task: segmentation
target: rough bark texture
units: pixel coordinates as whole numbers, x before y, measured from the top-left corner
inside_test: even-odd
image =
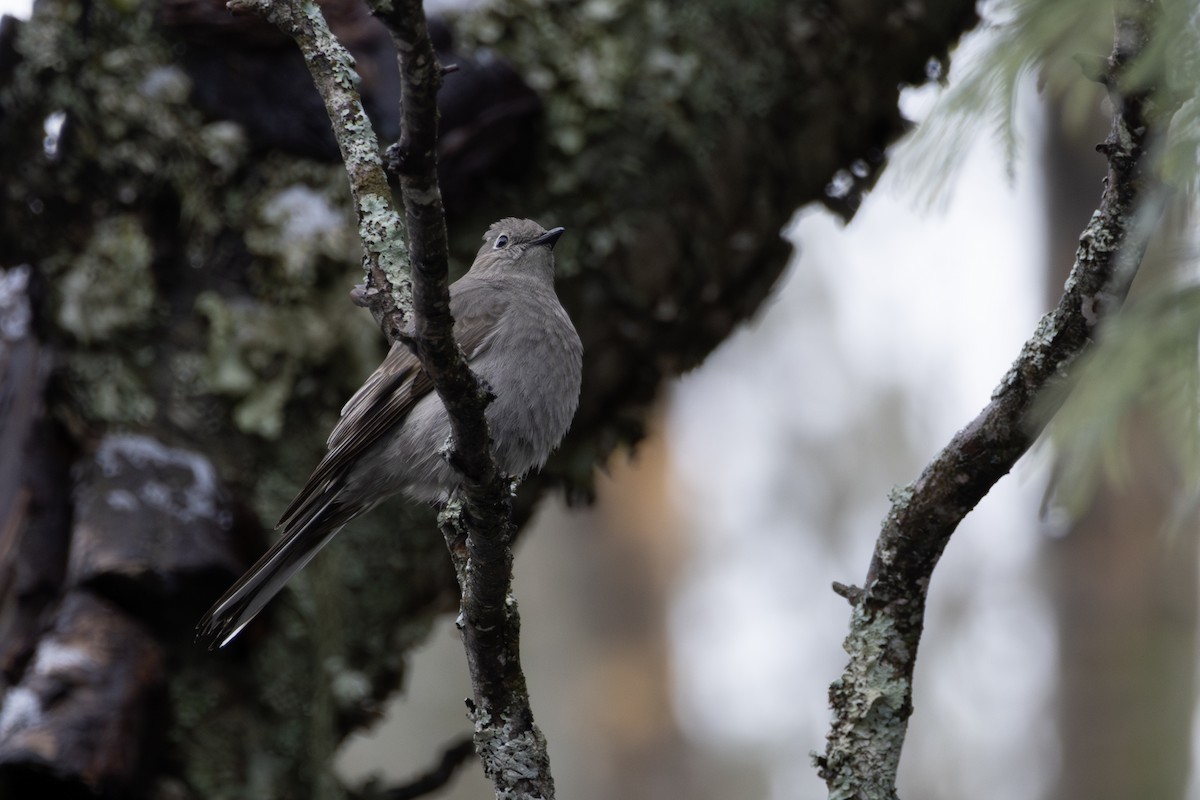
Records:
[[[850,633],[845,643],[851,662],[829,691],[835,714],[825,755],[816,760],[832,797],[886,800],[896,797],[896,772],[912,709],[912,675],[923,626],[926,595],[934,568],[958,524],[1031,445],[1044,421],[1034,416],[1034,403],[1046,388],[1063,376],[1093,337],[1097,325],[1121,307],[1138,267],[1156,220],[1161,198],[1155,197],[1154,152],[1177,105],[1155,93],[1155,86],[1127,81],[1131,66],[1149,48],[1157,4],[1139,0],[1123,5],[1117,19],[1116,39],[1105,76],[1115,110],[1109,136],[1098,148],[1108,158],[1108,174],[1100,205],[1081,235],[1074,264],[1056,309],[1045,316],[992,396],[992,402],[929,463],[915,482],[895,493],[878,539],[863,589],[836,586],[854,605]]]
[[[172,28],[164,5],[40,0],[29,23],[0,29],[0,267],[28,264],[29,335],[54,366],[18,440],[26,443],[1,490],[0,553],[22,578],[2,593],[27,644],[11,650],[6,640],[1,720],[42,725],[12,704],[16,687],[37,679],[38,651],[62,630],[78,590],[160,650],[125,697],[140,708],[124,731],[153,719],[157,748],[137,760],[134,794],[185,797],[338,797],[344,794],[326,765],[346,733],[367,723],[402,680],[405,653],[456,600],[453,572],[429,510],[388,505],[347,531],[229,651],[213,655],[191,647],[189,622],[160,626],[156,585],[198,612],[266,545],[260,520],[272,521],[317,459],[340,404],[382,357],[377,328],[346,302],[346,291],[361,276],[356,207],[342,167],[280,152],[252,124],[201,111],[195,101],[222,86],[249,90],[238,103],[255,120],[308,108],[273,81],[311,80],[290,49],[237,32],[245,22],[210,2],[199,23]],[[790,255],[778,232],[796,207],[823,201],[847,213],[882,165],[884,149],[905,127],[894,106],[900,84],[922,82],[929,58],[941,58],[974,17],[974,2],[944,0],[880,11],[877,3],[632,3],[504,2],[459,20],[465,51],[484,44],[505,55],[542,97],[543,138],[486,175],[458,182],[450,251],[464,267],[487,223],[512,213],[572,229],[555,253],[564,273],[559,288],[585,343],[584,399],[569,439],[542,475],[525,486],[522,503],[559,484],[586,494],[596,459],[640,435],[643,412],[662,379],[695,365],[764,299]],[[145,551],[131,544],[111,580],[89,580],[86,590],[66,582],[67,548],[42,547],[81,530],[64,464],[92,465],[105,437],[124,430],[210,463],[229,516],[206,535],[228,537],[236,565],[221,557],[192,584],[190,559],[172,559],[160,580],[129,580]],[[34,775],[95,791],[82,770],[54,772],[17,756],[21,728],[0,724],[0,779],[16,783]],[[202,51],[240,65],[248,52],[265,65],[247,77],[197,69],[191,57]],[[825,186],[858,161],[859,184],[831,199]],[[18,374],[22,349],[5,338],[3,375]],[[89,685],[115,686],[98,657]],[[162,542],[190,528],[154,522]],[[328,125],[318,102],[309,127]],[[478,118],[459,130],[491,130]]]

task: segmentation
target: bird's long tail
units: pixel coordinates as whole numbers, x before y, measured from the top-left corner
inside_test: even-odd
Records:
[[[280,539],[226,593],[204,616],[197,626],[197,641],[206,642],[210,649],[224,647],[251,621],[286,584],[291,577],[305,566],[338,532],[349,519],[357,514],[331,508],[335,500],[331,498]]]

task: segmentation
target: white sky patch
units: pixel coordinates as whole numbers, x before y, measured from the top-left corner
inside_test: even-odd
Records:
[[[23,19],[28,19],[32,12],[33,0],[0,0],[0,15],[7,15],[17,17]]]

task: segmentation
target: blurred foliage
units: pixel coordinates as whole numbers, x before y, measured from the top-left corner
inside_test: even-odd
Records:
[[[1053,502],[1075,518],[1088,508],[1098,489],[1107,482],[1121,486],[1130,480],[1129,452],[1133,435],[1144,435],[1147,429],[1172,461],[1182,490],[1176,516],[1182,520],[1200,498],[1200,287],[1194,276],[1186,283],[1176,281],[1141,292],[1107,325],[1099,342],[1076,364],[1073,380],[1060,384],[1042,400],[1043,414],[1062,403],[1048,430],[1048,444],[1054,448],[1056,461]]]
[[[944,202],[957,170],[980,130],[990,130],[1004,146],[1011,167],[1020,147],[1018,97],[1023,81],[1035,75],[1038,90],[1056,97],[1068,130],[1085,126],[1106,96],[1100,78],[1111,50],[1114,31],[1113,5],[1089,0],[996,0],[984,4],[982,26],[962,43],[954,57],[952,85],[943,91],[931,112],[905,144],[905,158],[896,160],[893,177],[929,206]],[[1163,181],[1195,195],[1200,179],[1200,109],[1195,92],[1200,83],[1200,12],[1193,0],[1163,0],[1150,45],[1126,75],[1127,89],[1149,84],[1182,99],[1182,106],[1169,125],[1160,168]]]
[[[1166,271],[1175,277],[1155,287],[1141,287],[1121,314],[1106,326],[1099,341],[1073,369],[1073,376],[1044,397],[1037,419],[1043,421],[1062,403],[1049,429],[1048,441],[1056,456],[1055,502],[1072,515],[1083,513],[1104,481],[1120,483],[1127,478],[1131,429],[1147,419],[1177,468],[1180,485],[1200,487],[1200,362],[1200,283],[1196,283],[1196,254],[1177,250],[1167,255]],[[962,43],[954,58],[952,85],[942,91],[928,116],[905,143],[889,177],[930,207],[945,202],[959,167],[980,131],[989,130],[1002,143],[1011,167],[1019,151],[1019,93],[1035,76],[1037,89],[1053,97],[1068,130],[1083,128],[1109,100],[1102,81],[1114,36],[1114,5],[1090,0],[994,0],[983,7],[984,24]],[[1181,101],[1181,108],[1167,124],[1158,160],[1159,176],[1168,188],[1168,205],[1185,208],[1194,204],[1200,183],[1200,9],[1193,0],[1163,0],[1148,47],[1124,74],[1125,91],[1153,85],[1158,93]],[[1178,510],[1185,511],[1200,500],[1199,487],[1185,492]],[[1141,224],[1157,224],[1158,207],[1143,209]],[[1157,204],[1165,198],[1159,194],[1148,201]]]

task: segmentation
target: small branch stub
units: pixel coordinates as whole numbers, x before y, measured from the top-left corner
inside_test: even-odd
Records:
[[[843,584],[836,581],[832,583],[832,590],[839,596],[847,600],[853,607],[861,604],[864,590],[856,586]]]

